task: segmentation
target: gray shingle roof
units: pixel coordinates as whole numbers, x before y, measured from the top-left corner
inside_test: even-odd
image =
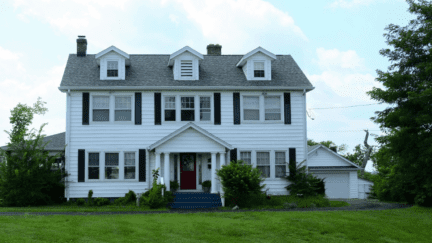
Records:
[[[321,145],[319,145],[309,146],[308,144],[308,152],[312,151],[314,149],[319,146]]]
[[[210,86],[254,86],[259,87],[266,86],[313,87],[305,75],[291,56],[292,55],[277,55],[277,60],[272,61],[272,81],[247,81],[245,76],[241,68],[235,66],[244,55],[228,55],[214,56],[204,55],[204,60],[200,62],[199,71],[199,81],[174,81],[172,67],[167,66],[170,55],[130,55],[130,62],[131,66],[126,68],[126,76],[125,80],[100,80],[100,71],[94,55],[87,55],[84,57],[77,57],[76,54],[70,54],[67,63],[60,87],[87,86],[91,87],[114,86]]]
[[[54,151],[60,150],[62,151],[64,150],[65,142],[65,132],[56,134],[53,135],[44,137],[43,142],[43,143],[50,142],[46,145],[45,150]],[[1,148],[4,150],[6,150],[9,148],[6,146],[2,146],[4,147],[0,147]]]

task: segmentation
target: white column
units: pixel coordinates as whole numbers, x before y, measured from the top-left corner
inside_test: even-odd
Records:
[[[170,174],[169,157],[169,152],[164,152],[164,182],[166,186],[166,190],[169,191],[170,191]]]
[[[217,193],[216,188],[216,153],[212,152],[211,155],[211,193]]]
[[[156,152],[155,154],[156,158],[155,169],[156,171],[159,167],[160,169],[160,158],[161,154],[160,152]],[[160,173],[162,172],[159,170],[159,175],[161,175]]]
[[[222,169],[222,166],[225,165],[225,154],[227,153],[223,152],[218,154],[220,154],[220,168],[218,169]],[[221,196],[225,195],[224,194],[223,187],[222,188],[222,183],[220,183],[220,190]],[[223,198],[221,198],[222,205],[224,208],[225,204],[225,198],[221,197]]]

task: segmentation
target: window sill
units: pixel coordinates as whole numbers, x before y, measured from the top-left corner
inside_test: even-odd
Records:
[[[275,120],[261,121],[245,120],[241,120],[241,123],[246,124],[267,124],[265,123],[272,124],[284,124],[284,121],[280,120]]]
[[[100,126],[116,125],[135,125],[135,123],[131,121],[119,122],[121,121],[118,121],[114,122],[90,122],[90,125],[95,126],[102,125]]]
[[[92,183],[109,182],[125,182],[123,183],[130,182],[140,182],[136,179],[132,180],[128,180],[112,179],[107,179],[103,180],[87,180],[84,182],[88,183]],[[144,183],[146,182],[142,182],[140,183]]]
[[[212,124],[215,122],[211,121],[163,121],[162,124],[185,124],[189,122],[192,122],[200,124]]]

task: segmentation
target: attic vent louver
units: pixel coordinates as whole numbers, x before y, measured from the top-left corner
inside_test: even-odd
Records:
[[[181,77],[192,77],[192,61],[190,60],[181,60]]]

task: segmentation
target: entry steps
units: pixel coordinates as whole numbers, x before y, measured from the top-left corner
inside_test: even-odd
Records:
[[[221,198],[219,193],[215,194],[202,192],[176,192],[172,194],[175,196],[173,203],[167,204],[173,209],[205,209],[215,209],[222,206]]]

